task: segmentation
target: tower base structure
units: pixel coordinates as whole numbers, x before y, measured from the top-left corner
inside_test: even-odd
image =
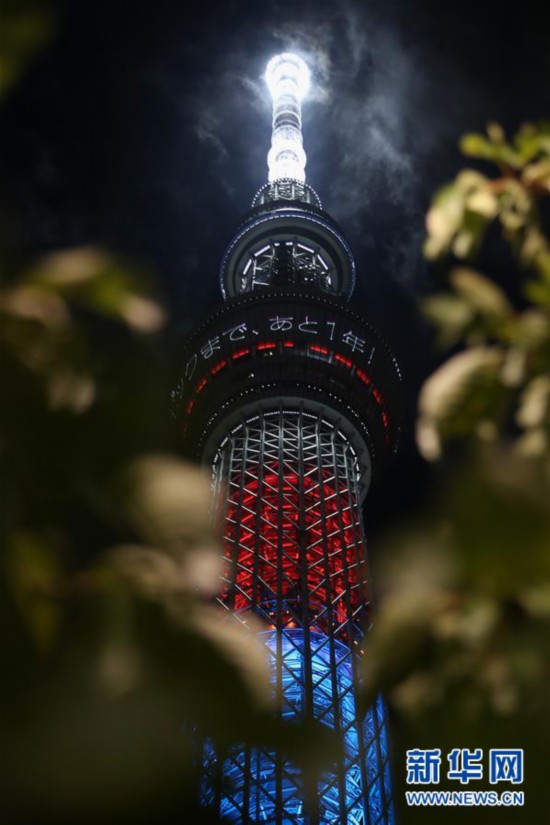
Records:
[[[260,634],[268,652],[279,717],[286,722],[311,719],[339,733],[343,744],[343,760],[316,780],[316,792],[307,794],[302,774],[278,752],[238,745],[221,754],[210,744],[205,745],[202,802],[231,823],[339,823],[353,825],[391,825],[393,818],[386,713],[381,699],[362,717],[357,711],[357,664],[363,652],[363,628],[369,616],[365,543],[361,513],[361,489],[366,470],[344,428],[319,404],[301,402],[297,407],[280,398],[256,403],[254,413],[240,421],[222,441],[213,459],[214,483],[224,536],[226,567],[221,603],[245,622],[253,614],[266,629]]]

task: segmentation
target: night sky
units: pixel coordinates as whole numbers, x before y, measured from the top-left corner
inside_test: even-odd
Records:
[[[73,0],[58,4],[58,33],[51,46],[42,53],[0,111],[0,171],[4,202],[11,208],[26,255],[81,244],[99,244],[147,265],[169,310],[175,339],[219,299],[217,269],[226,242],[267,175],[266,159],[270,138],[270,101],[262,78],[268,58],[279,51],[295,49],[308,61],[313,75],[313,92],[303,106],[307,181],[319,192],[325,209],[340,223],[354,252],[359,274],[353,305],[378,326],[394,349],[406,378],[407,419],[402,453],[375,497],[372,522],[385,521],[389,508],[416,509],[430,486],[430,472],[416,455],[411,436],[415,395],[421,380],[434,364],[429,335],[416,313],[417,297],[433,288],[434,277],[421,260],[425,210],[435,189],[455,175],[463,162],[456,145],[463,132],[482,129],[488,120],[500,120],[510,133],[522,122],[548,116],[550,61],[543,5],[526,0],[513,6],[500,0],[334,0],[330,2],[263,0],[218,3],[196,2]]]

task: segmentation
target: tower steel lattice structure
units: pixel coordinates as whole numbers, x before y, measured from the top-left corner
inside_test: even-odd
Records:
[[[301,101],[309,85],[309,70],[298,56],[284,53],[269,61],[266,79],[273,98],[273,135],[268,159],[269,181],[255,196],[251,209],[238,227],[223,256],[220,275],[224,303],[190,334],[173,403],[188,451],[213,468],[215,503],[223,527],[226,564],[220,603],[244,622],[252,613],[262,624],[261,636],[270,660],[278,714],[285,720],[314,719],[339,733],[344,743],[342,763],[318,777],[315,793],[307,792],[298,768],[276,751],[235,745],[222,753],[209,743],[204,746],[202,802],[233,823],[391,825],[393,818],[386,713],[382,698],[364,715],[357,714],[358,662],[368,644],[363,636],[370,614],[367,561],[362,507],[371,479],[382,471],[396,449],[399,431],[400,375],[396,361],[379,333],[349,306],[356,275],[352,254],[342,233],[306,180],[301,128]]]

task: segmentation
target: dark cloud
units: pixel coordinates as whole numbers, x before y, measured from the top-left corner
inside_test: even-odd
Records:
[[[424,215],[431,192],[444,180],[441,169],[452,175],[458,138],[463,130],[481,128],[490,116],[511,120],[519,98],[513,82],[505,82],[513,75],[507,56],[515,32],[501,30],[498,37],[484,39],[483,30],[492,15],[490,7],[482,18],[474,2],[444,6],[435,3],[369,2],[298,3],[291,5],[271,1],[258,8],[242,5],[248,12],[222,21],[223,40],[210,47],[216,35],[208,31],[202,44],[210,56],[187,99],[187,110],[194,113],[194,136],[208,147],[221,189],[238,208],[265,179],[269,132],[269,103],[262,77],[266,59],[279,49],[294,49],[308,61],[313,73],[313,91],[304,107],[304,128],[308,158],[308,180],[318,189],[326,206],[366,248],[380,250],[380,267],[413,289],[421,278],[420,245]],[[493,11],[503,17],[498,5],[492,2]]]
[[[508,12],[499,0],[450,0],[445,4],[431,0],[300,0],[291,4],[278,0],[175,4],[138,0],[128,15],[107,0],[66,3],[59,39],[50,55],[37,66],[3,115],[7,123],[2,148],[8,186],[26,217],[28,235],[35,247],[97,239],[146,257],[158,266],[177,309],[191,274],[183,268],[190,255],[213,274],[231,228],[265,179],[270,130],[270,105],[262,77],[268,58],[281,49],[296,49],[311,65],[314,84],[303,111],[309,182],[318,190],[327,209],[344,225],[361,268],[385,278],[394,278],[413,292],[421,286],[424,272],[420,252],[425,210],[435,188],[456,173],[460,160],[455,146],[462,131],[482,128],[487,118],[501,119],[512,129],[525,117],[540,117],[549,60],[533,2],[525,0],[521,15]],[[195,298],[204,302],[208,293],[206,277]]]

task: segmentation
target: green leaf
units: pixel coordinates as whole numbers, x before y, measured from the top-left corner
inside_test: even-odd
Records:
[[[136,272],[130,270],[114,257],[97,248],[82,247],[51,254],[42,258],[26,276],[26,281],[34,286],[40,286],[46,292],[54,292],[65,296],[68,300],[83,304],[99,313],[122,321],[137,332],[150,333],[158,331],[164,324],[165,316],[161,307],[145,293],[141,281]]]
[[[504,134],[498,124],[490,124],[488,128],[489,138],[476,133],[472,133],[464,135],[459,144],[462,152],[466,155],[490,161],[517,169],[521,168],[523,164],[522,156],[511,146],[504,141]]]
[[[520,397],[516,418],[519,425],[524,428],[537,428],[544,424],[548,427],[550,424],[550,375],[539,375],[532,379],[524,388]]]
[[[450,282],[456,291],[467,303],[472,309],[484,316],[505,320],[510,317],[513,311],[512,307],[504,293],[496,284],[475,270],[467,268],[455,268],[450,275]]]
[[[489,187],[489,182],[487,178],[475,170],[467,169],[461,172],[452,183],[440,189],[434,198],[426,219],[428,234],[424,247],[424,253],[428,259],[436,259],[451,251],[459,257],[467,257],[479,243],[488,221],[496,215],[497,203]]]
[[[550,193],[550,158],[545,158],[537,162],[527,165],[524,169],[522,175],[522,179],[525,185],[537,187]]]
[[[529,281],[524,287],[524,293],[529,300],[541,307],[550,307],[550,284],[542,283],[535,281]]]
[[[465,259],[470,257],[473,252],[479,247],[489,220],[480,213],[465,209],[462,223],[455,235],[452,245],[452,251],[457,258]]]
[[[510,339],[526,350],[533,351],[547,347],[550,340],[550,320],[548,314],[537,308],[531,308],[524,311],[516,318],[510,330]],[[533,288],[538,284],[532,284]]]
[[[526,164],[541,155],[550,155],[550,121],[543,121],[537,124],[527,123],[522,126],[514,138],[514,145]]]
[[[498,201],[492,190],[487,185],[476,189],[466,198],[465,205],[467,210],[478,214],[487,219],[491,219],[496,216],[498,209]]]
[[[427,214],[426,223],[428,235],[424,248],[424,252],[427,258],[434,259],[439,257],[448,251],[453,238],[462,220],[464,209],[464,194],[461,187],[453,183],[441,188],[433,200],[432,206]]]
[[[209,553],[212,547],[219,552],[219,539],[214,533],[211,514],[211,493],[210,480],[205,472],[168,454],[153,454],[140,457],[130,464],[121,477],[120,486],[122,505],[129,520],[138,535],[142,537],[153,547],[158,547],[170,554],[175,560],[184,564],[190,563],[189,554],[195,555],[199,548],[203,548],[205,553]],[[213,577],[217,578],[219,571],[214,571]]]
[[[423,301],[421,307],[423,315],[438,328],[438,344],[442,347],[450,347],[462,339],[463,335],[473,318],[473,311],[464,300],[458,296],[447,294],[439,294],[428,298]]]
[[[8,549],[8,581],[14,598],[24,622],[39,649],[46,650],[50,648],[55,639],[59,624],[60,614],[57,600],[59,587],[61,580],[61,570],[54,547],[41,536],[29,531],[18,531],[11,534]]]
[[[270,679],[270,671],[267,651],[259,635],[264,626],[251,615],[243,622],[240,618],[231,615],[221,608],[202,606],[193,613],[192,626],[199,635],[210,641],[224,658],[230,661],[233,667],[237,668],[245,682],[252,698],[259,709],[268,709],[273,706],[273,690]]]
[[[52,36],[54,28],[53,17],[47,3],[36,0],[2,0],[0,39],[0,98],[12,88],[37,52],[47,44]]]
[[[498,148],[493,141],[478,133],[468,133],[462,137],[459,143],[459,147],[463,154],[473,157],[491,160],[497,160]]]
[[[435,372],[423,385],[419,400],[419,415],[417,431],[418,448],[427,460],[440,458],[442,441],[447,438],[473,433],[480,420],[494,417],[498,412],[504,394],[500,374],[504,360],[504,351],[497,347],[474,347],[452,357]]]

